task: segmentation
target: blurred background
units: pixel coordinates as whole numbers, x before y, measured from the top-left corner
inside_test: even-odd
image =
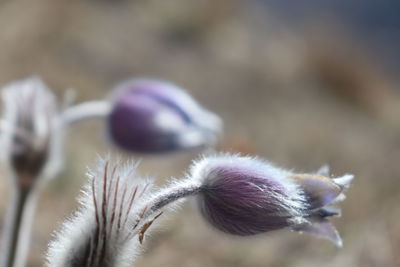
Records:
[[[329,242],[287,231],[277,232],[252,238],[233,238],[217,232],[206,225],[190,202],[179,212],[170,215],[161,228],[150,238],[145,252],[135,266],[213,267],[348,266],[400,266],[400,170],[400,101],[398,83],[400,51],[400,4],[396,1],[346,0],[317,1],[259,0],[172,0],[166,1],[144,0],[87,0],[3,0],[0,4],[0,85],[37,73],[55,91],[61,100],[67,87],[77,91],[77,102],[106,97],[116,83],[131,77],[148,76],[166,79],[183,86],[206,107],[221,115],[225,123],[225,134],[218,149],[260,156],[297,171],[314,171],[326,162],[330,164],[334,174],[355,173],[356,179],[343,205],[343,217],[334,220],[344,240],[344,249],[337,249]],[[86,166],[94,163],[98,154],[102,155],[113,149],[104,139],[106,135],[103,121],[87,121],[69,130],[65,168],[60,178],[50,182],[41,198],[34,227],[29,266],[42,266],[43,256],[52,233],[77,205],[75,199],[85,179]],[[194,151],[161,156],[124,155],[129,158],[142,159],[140,174],[154,176],[161,185],[170,177],[181,177],[194,157],[198,156]],[[3,171],[0,183],[0,212],[2,218],[8,198],[8,182]]]

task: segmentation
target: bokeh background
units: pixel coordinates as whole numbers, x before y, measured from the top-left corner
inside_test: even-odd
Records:
[[[122,0],[3,0],[0,4],[0,85],[35,74],[41,76],[62,100],[66,88],[75,88],[78,102],[106,97],[115,84],[125,79],[140,76],[158,77],[172,81],[184,87],[205,106],[221,115],[225,123],[225,133],[218,149],[261,156],[286,167],[301,171],[312,171],[329,162],[334,174],[355,173],[356,179],[343,206],[343,217],[334,221],[344,238],[344,249],[338,249],[328,242],[288,231],[277,232],[252,238],[233,238],[215,231],[204,222],[190,202],[179,212],[172,214],[148,240],[146,251],[135,265],[151,267],[233,267],[400,266],[400,166],[400,101],[398,85],[400,50],[400,29],[399,4],[395,1],[356,1],[216,0],[138,0],[134,1]],[[95,163],[96,157],[115,149],[104,140],[107,135],[102,120],[84,122],[69,130],[65,156],[65,168],[61,176],[47,186],[40,201],[34,227],[29,266],[42,266],[43,256],[52,233],[77,205],[75,199],[85,179],[86,166]],[[141,159],[140,173],[154,176],[161,185],[170,177],[181,177],[194,157],[198,156],[195,151],[159,156],[125,155],[129,158]],[[0,181],[1,219],[8,199],[8,182],[3,170]]]

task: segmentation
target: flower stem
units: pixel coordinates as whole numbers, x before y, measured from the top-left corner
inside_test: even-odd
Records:
[[[108,101],[104,100],[94,100],[90,101],[84,102],[68,108],[62,113],[62,119],[66,125],[70,125],[83,120],[93,118],[103,117],[110,113],[111,105]]]
[[[201,192],[202,188],[201,184],[196,181],[187,180],[182,182],[170,185],[161,190],[157,193],[150,199],[144,203],[144,207],[143,208],[145,212],[142,214],[140,222],[136,226],[134,231],[135,233],[141,231],[141,227],[147,222],[149,218],[156,216],[162,212],[165,207],[175,202],[183,199],[190,196],[196,195]]]
[[[36,197],[33,189],[25,189],[17,188],[13,190],[10,204],[3,231],[3,247],[1,253],[1,267],[21,267],[25,266],[29,244],[31,226],[36,204]]]

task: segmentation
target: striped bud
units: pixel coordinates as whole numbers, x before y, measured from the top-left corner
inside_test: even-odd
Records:
[[[112,109],[108,119],[108,129],[111,140],[122,149],[133,152],[141,152],[150,153],[165,152],[200,147],[214,144],[221,131],[221,120],[214,114],[204,109],[189,95],[182,89],[173,84],[162,81],[141,79],[126,82],[119,86],[114,97]]]
[[[343,192],[352,180],[353,175],[347,175],[337,178],[328,178],[320,173],[312,174],[296,174],[255,158],[225,155],[203,159],[194,164],[191,173],[191,177],[199,181],[202,185],[202,190],[198,197],[198,202],[200,209],[206,220],[218,229],[229,234],[244,236],[257,234],[285,228],[312,233],[329,239],[341,247],[341,240],[337,232],[326,218],[330,216],[339,215],[339,211],[330,205],[344,198]]]

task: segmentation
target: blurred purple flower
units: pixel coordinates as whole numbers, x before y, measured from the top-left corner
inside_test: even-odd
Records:
[[[202,184],[202,189],[198,199],[200,209],[207,221],[220,230],[230,234],[243,236],[252,235],[284,228],[289,228],[293,230],[308,232],[331,240],[338,246],[342,245],[341,239],[333,225],[326,218],[330,216],[339,215],[339,210],[330,205],[344,198],[343,191],[353,179],[353,175],[347,174],[338,178],[327,178],[327,167],[322,168],[317,174],[295,174],[289,171],[278,168],[269,163],[252,158],[227,155],[205,158],[194,164],[190,176]]]
[[[110,137],[114,143],[124,150],[135,152],[145,152],[150,153],[163,152],[200,147],[214,144],[221,131],[222,123],[219,117],[203,108],[188,94],[182,89],[173,84],[164,81],[145,79],[139,79],[126,82],[117,87],[112,109],[108,119],[108,126]]]

